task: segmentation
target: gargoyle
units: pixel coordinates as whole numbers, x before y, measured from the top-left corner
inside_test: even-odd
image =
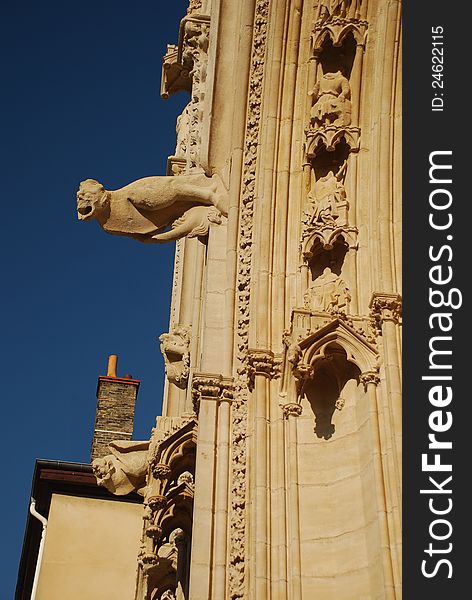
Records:
[[[116,495],[125,495],[133,491],[137,491],[140,495],[144,495],[148,465],[147,461],[149,445],[149,441],[114,441],[109,444],[111,454],[104,457],[95,459],[92,463],[93,472],[97,480],[98,485],[106,487],[110,492]]]
[[[144,242],[157,243],[174,240],[186,236],[192,237],[204,235],[208,232],[209,222],[217,223],[221,222],[221,214],[227,215],[227,193],[219,176],[215,174],[211,178],[200,173],[191,175],[146,177],[133,182],[117,190],[107,191],[97,180],[89,179],[81,182],[77,196],[77,211],[79,220],[96,219],[105,231],[112,234],[128,236]],[[171,226],[170,232],[165,230]]]

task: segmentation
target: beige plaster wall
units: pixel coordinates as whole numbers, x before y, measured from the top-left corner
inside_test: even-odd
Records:
[[[138,545],[142,528],[142,506],[137,504],[54,494],[51,501],[45,545],[36,600],[129,600],[134,597],[136,580]]]

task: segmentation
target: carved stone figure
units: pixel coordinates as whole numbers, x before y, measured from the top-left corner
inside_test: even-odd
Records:
[[[327,175],[316,180],[308,197],[311,201],[313,205],[313,212],[311,217],[309,223],[313,225],[320,224],[332,226],[337,226],[346,225],[347,202],[346,193],[343,183],[343,175],[346,171],[347,163],[346,161],[336,174],[331,170]]]
[[[313,104],[310,114],[312,125],[317,126],[325,125],[346,126],[350,125],[351,121],[351,116],[350,87],[348,79],[339,71],[332,73],[325,73],[319,81],[315,85],[311,92]]]
[[[321,275],[313,283],[304,295],[305,307],[313,311],[332,312],[344,311],[351,298],[347,286],[343,280],[331,271],[330,267],[326,267]]]
[[[191,211],[192,208],[212,207],[227,215],[227,193],[218,175],[214,175],[210,178],[203,174],[175,176],[157,176],[140,179],[114,191],[107,191],[97,180],[89,179],[81,182],[77,196],[78,219],[83,220],[96,219],[105,231],[112,234],[129,236],[144,242],[157,243],[177,239],[186,235],[202,235],[193,229],[201,227],[204,211]],[[210,216],[213,222],[218,222],[215,209]],[[169,226],[173,226],[174,231],[169,233],[162,231]]]
[[[190,369],[190,332],[188,328],[179,325],[173,332],[161,334],[159,338],[161,351],[163,355],[165,363],[165,369],[168,380],[183,389],[186,387]]]
[[[111,454],[104,457],[95,459],[92,464],[93,471],[97,480],[97,484],[105,487],[114,494],[119,495],[125,495],[133,491],[137,491],[140,495],[144,495],[148,465],[147,457],[149,445],[149,441],[114,441],[109,444]]]

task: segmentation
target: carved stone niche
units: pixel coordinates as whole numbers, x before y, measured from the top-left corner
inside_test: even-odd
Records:
[[[326,348],[325,354],[314,363],[311,376],[304,384],[303,392],[310,405],[315,417],[315,424],[314,431],[318,438],[330,439],[335,432],[335,425],[333,421],[333,416],[336,410],[343,410],[345,399],[342,394],[343,390],[350,379],[358,380],[360,373],[359,367],[347,360],[345,351],[339,346],[334,344]]]
[[[336,432],[333,417],[336,410],[342,410],[346,401],[343,390],[349,380],[354,379],[359,383],[361,372],[378,372],[378,355],[375,346],[369,342],[361,332],[357,331],[348,323],[338,318],[329,320],[327,316],[308,314],[301,311],[294,311],[292,315],[292,326],[290,331],[285,333],[285,355],[281,395],[285,400],[285,404],[300,404],[304,399],[308,402],[315,416],[315,433],[319,438],[328,439]],[[313,329],[318,321],[318,329]]]
[[[360,10],[361,0],[357,0],[341,2],[330,2],[330,0],[321,0],[320,5],[320,10],[314,24],[312,32],[312,44],[313,52],[317,54],[322,51],[324,45],[329,40],[333,46],[338,48],[342,46],[344,39],[351,33],[357,45],[364,45],[365,41],[368,24]],[[330,11],[329,4],[335,5]]]
[[[182,389],[186,388],[190,371],[190,353],[191,331],[189,327],[179,325],[172,332],[161,334],[159,338],[160,342],[160,348],[164,358],[166,376],[169,381]]]
[[[302,237],[300,247],[303,260],[307,262],[314,256],[317,241],[323,250],[332,250],[336,241],[340,238],[346,241],[349,248],[357,249],[357,228],[349,226],[349,204],[344,184],[344,180],[347,167],[347,160],[336,170],[332,168],[324,175],[315,176],[313,184],[307,198],[308,204],[303,216]]]
[[[357,152],[359,148],[359,142],[360,130],[356,122],[352,122],[353,108],[351,96],[352,92],[350,79],[356,56],[360,56],[359,45],[349,27],[335,48],[328,32],[324,32],[319,40],[319,45],[312,48],[315,61],[316,78],[313,89],[308,92],[312,97],[312,104],[308,126],[305,131],[306,139],[306,155],[309,160],[316,157],[324,148],[332,153],[342,139],[348,144],[350,152]],[[359,91],[355,85],[354,92],[356,96],[353,100],[357,107]]]
[[[148,469],[146,495],[144,501],[144,523],[141,550],[138,557],[138,599],[161,598],[165,592],[174,593],[176,598],[186,598],[188,593],[188,570],[193,514],[194,480],[197,435],[197,422],[190,416],[185,417],[158,417],[152,434],[148,456]]]

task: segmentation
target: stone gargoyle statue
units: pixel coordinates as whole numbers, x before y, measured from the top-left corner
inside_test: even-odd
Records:
[[[97,480],[97,484],[105,487],[112,493],[116,495],[125,495],[135,490],[139,495],[144,495],[148,465],[148,457],[149,441],[113,441],[108,446],[110,450],[110,454],[103,457],[94,459],[92,463],[92,469]]]
[[[227,192],[219,176],[208,177],[203,173],[189,175],[171,176],[155,176],[139,179],[119,189],[111,191],[107,190],[97,180],[89,179],[81,182],[77,195],[77,211],[79,220],[87,220],[96,219],[105,231],[112,234],[128,236],[143,242],[154,243],[161,243],[185,237],[194,237],[207,235],[210,223],[221,223],[221,215],[227,215]]]

